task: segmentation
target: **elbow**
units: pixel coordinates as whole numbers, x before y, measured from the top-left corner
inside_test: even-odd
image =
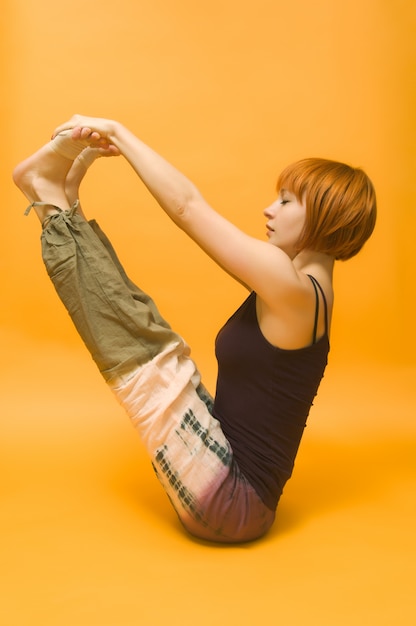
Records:
[[[188,215],[190,211],[190,206],[188,201],[184,199],[174,202],[174,220],[178,222],[186,221]]]
[[[199,194],[193,192],[176,198],[175,197],[173,204],[173,211],[172,218],[177,225],[182,228],[186,228],[186,225],[192,221],[192,217],[197,211],[201,198]]]
[[[181,198],[181,199],[176,198],[171,200],[170,206],[166,212],[171,219],[178,227],[182,229],[186,229],[186,224],[189,220],[190,210],[188,202]]]

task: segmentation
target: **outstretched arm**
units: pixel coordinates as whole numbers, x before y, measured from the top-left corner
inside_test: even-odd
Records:
[[[249,288],[255,290],[265,302],[274,303],[282,297],[290,297],[290,292],[299,290],[299,276],[290,258],[282,250],[265,242],[260,241],[246,234],[214,210],[205,200],[200,192],[190,180],[118,122],[75,115],[71,120],[56,129],[55,134],[72,127],[74,139],[84,138],[104,146],[109,143],[115,145],[128,161],[146,186],[169,217],[227,272]]]

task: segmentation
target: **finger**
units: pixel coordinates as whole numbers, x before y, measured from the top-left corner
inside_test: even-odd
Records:
[[[88,138],[90,141],[97,142],[103,142],[103,141],[107,143],[107,140],[97,131],[91,131],[91,133]]]
[[[57,135],[64,131],[74,129],[79,127],[81,128],[87,125],[85,116],[78,115],[74,115],[67,121],[63,123],[56,127],[52,134],[52,139]]]
[[[82,134],[83,128],[79,126],[76,126],[76,127],[72,129],[72,137],[74,140],[78,140],[82,138]]]
[[[83,139],[89,140],[96,141],[100,138],[100,134],[96,131],[93,131],[90,127],[86,126],[84,126],[80,128],[80,138]]]
[[[118,148],[112,144],[110,144],[106,147],[103,147],[99,146],[98,151],[99,149],[99,154],[102,156],[120,156],[120,152]]]
[[[72,139],[79,139],[95,144],[101,144],[108,145],[108,141],[97,131],[92,130],[90,127],[75,127],[72,132]]]

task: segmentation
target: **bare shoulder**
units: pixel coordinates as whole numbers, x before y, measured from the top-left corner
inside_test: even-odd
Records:
[[[295,271],[296,276],[289,280],[279,281],[279,287],[274,298],[269,294],[267,298],[257,295],[257,315],[259,326],[266,340],[274,346],[289,350],[302,348],[312,343],[316,309],[318,304],[317,338],[321,337],[325,332],[329,331],[333,302],[332,273],[327,268],[317,265]],[[317,281],[319,286],[315,289],[311,276]]]

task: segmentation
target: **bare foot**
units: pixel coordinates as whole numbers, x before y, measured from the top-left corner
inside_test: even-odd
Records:
[[[86,148],[75,158],[66,178],[65,183],[65,191],[69,205],[72,206],[75,201],[79,199],[79,191],[80,185],[88,169],[97,158],[112,156],[116,156],[120,155],[111,148],[107,149],[91,146]],[[82,214],[80,207],[76,210]]]
[[[89,143],[85,141],[73,141],[69,131],[58,136],[17,166],[13,173],[13,181],[31,203],[46,203],[41,206],[34,205],[34,209],[42,223],[48,215],[57,212],[57,207],[62,210],[68,210],[70,206],[65,191],[65,181],[75,158]]]

